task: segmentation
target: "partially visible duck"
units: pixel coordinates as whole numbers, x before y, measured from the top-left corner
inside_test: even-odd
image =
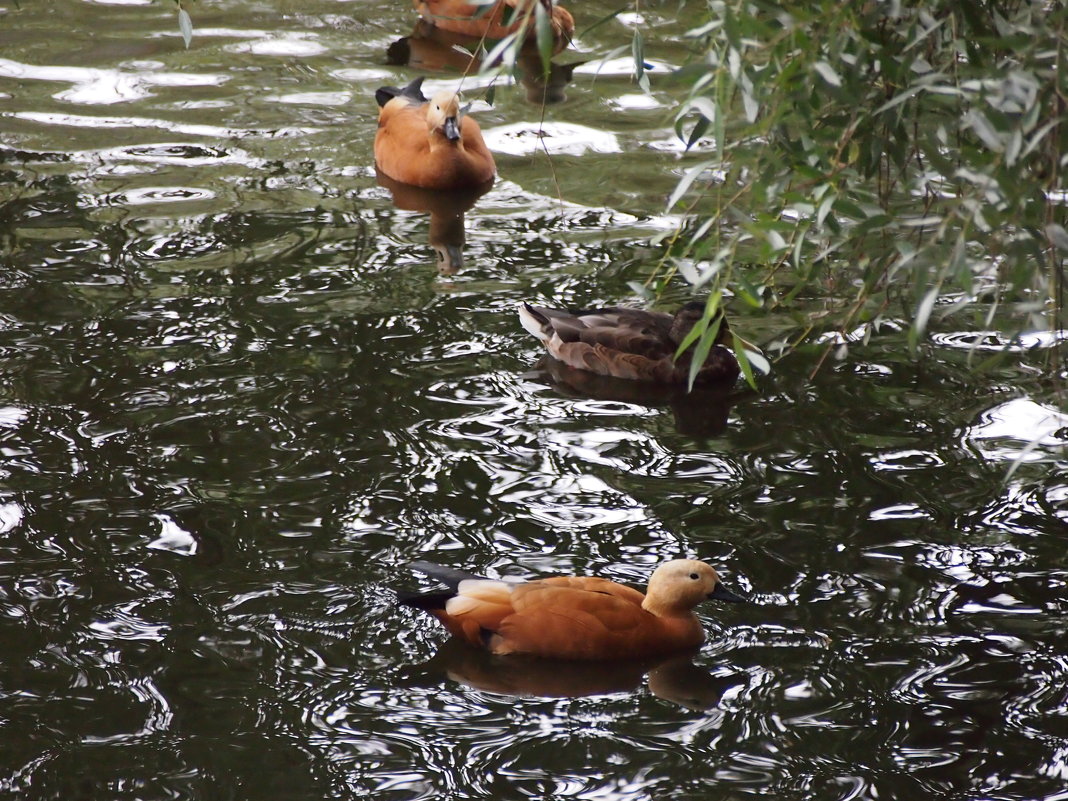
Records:
[[[570,40],[574,32],[574,20],[570,12],[549,0],[499,0],[488,9],[485,3],[481,5],[463,0],[414,0],[414,5],[420,15],[441,29],[471,36],[501,39],[525,27],[527,36],[533,36],[535,31],[534,21],[529,19],[540,3],[549,13],[550,29],[554,40]]]
[[[404,604],[427,611],[438,619],[452,634],[498,655],[520,654],[557,659],[592,660],[640,659],[694,649],[704,641],[704,629],[692,609],[703,600],[742,601],[740,597],[725,588],[712,566],[697,560],[680,559],[662,563],[651,576],[646,594],[609,580],[591,577],[558,577],[522,582],[499,581],[425,562],[414,562],[412,567],[447,584],[447,591],[399,596]]]
[[[574,312],[522,304],[518,312],[523,327],[541,341],[550,355],[571,367],[611,377],[663,384],[685,384],[688,380],[693,347],[688,348],[676,361],[675,354],[679,345],[704,314],[705,303],[691,300],[673,314],[620,307],[612,307]],[[741,372],[735,355],[723,345],[731,339],[726,318],[721,316],[716,340],[697,375],[696,383],[733,382]]]
[[[399,182],[430,189],[446,190],[476,187],[492,181],[496,172],[494,160],[482,137],[478,123],[470,117],[460,115],[459,101],[455,92],[445,90],[428,99],[421,92],[422,77],[403,88],[383,87],[376,91],[376,100],[381,108],[374,148],[376,163],[381,172]]]
[[[395,40],[387,48],[387,64],[406,66],[419,73],[453,71],[465,74],[477,71],[483,65],[480,56],[485,54],[482,37],[465,35],[441,29],[421,17],[409,36]],[[575,69],[585,62],[573,60],[563,65],[550,61],[547,65],[543,63],[542,55],[534,39],[527,39],[518,50],[515,61],[515,75],[524,88],[529,102],[536,103],[558,103],[566,100],[566,87],[572,80]],[[556,54],[568,46],[566,40],[554,39],[552,53]]]

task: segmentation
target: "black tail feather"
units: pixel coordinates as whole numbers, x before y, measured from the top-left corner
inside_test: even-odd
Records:
[[[482,580],[486,578],[476,574],[423,561],[417,561],[410,564],[411,568],[443,583],[451,590],[455,592],[460,582],[467,580]]]
[[[417,561],[408,565],[413,569],[426,575],[446,585],[447,589],[428,592],[408,591],[397,591],[398,602],[404,605],[430,612],[444,609],[446,602],[456,595],[459,583],[466,580],[479,580],[485,578],[476,574],[423,561]]]
[[[425,593],[397,591],[398,603],[414,608],[430,612],[444,609],[446,602],[454,596],[454,592],[439,592]]]
[[[404,87],[400,88],[388,86],[381,87],[375,91],[376,102],[381,107],[385,106],[389,101],[397,97],[404,97],[412,101],[423,103],[427,102],[427,98],[421,93],[421,86],[424,80],[424,76],[420,76]]]

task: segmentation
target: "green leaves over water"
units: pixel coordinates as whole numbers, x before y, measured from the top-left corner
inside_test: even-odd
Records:
[[[1023,327],[1059,325],[1066,226],[1064,179],[1068,149],[1065,6],[1027,2],[884,4],[811,2],[779,3],[711,1],[708,21],[689,32],[706,67],[686,70],[693,88],[676,116],[676,132],[690,150],[707,141],[712,156],[686,169],[667,205],[689,212],[680,235],[673,240],[663,262],[694,283],[716,265],[708,285],[713,292],[730,290],[768,309],[786,309],[799,292],[824,298],[824,311],[816,327],[844,334],[888,313],[909,320],[913,347],[921,346],[927,327],[977,303],[1011,306]],[[745,286],[762,286],[760,294],[744,291]]]

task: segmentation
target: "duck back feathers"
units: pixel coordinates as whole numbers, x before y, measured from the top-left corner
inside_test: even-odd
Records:
[[[522,304],[519,313],[522,326],[541,341],[550,355],[571,367],[587,370],[605,376],[665,384],[684,384],[688,379],[693,347],[689,348],[676,360],[675,355],[681,342],[704,314],[704,304],[696,301],[686,304],[675,314],[621,307],[568,311]],[[725,318],[720,317],[717,339],[698,374],[697,382],[734,381],[741,372],[734,355],[720,343],[728,339],[729,327]]]

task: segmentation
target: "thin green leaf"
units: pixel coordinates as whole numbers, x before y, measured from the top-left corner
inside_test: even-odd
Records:
[[[180,31],[182,35],[185,46],[188,50],[192,40],[193,30],[191,18],[189,14],[185,9],[180,7],[178,11],[178,22]]]
[[[486,73],[495,70],[498,62],[510,66],[515,64],[520,38],[520,30],[508,35],[494,46],[483,61],[480,68],[480,73]]]
[[[708,129],[711,125],[710,120],[703,116],[698,119],[686,141],[686,149],[687,151],[699,140],[706,134]]]
[[[1062,226],[1056,223],[1051,223],[1046,226],[1046,233],[1051,243],[1056,246],[1058,250],[1068,251],[1068,231]]]
[[[689,368],[688,379],[688,391],[692,391],[697,376],[718,336],[721,318],[719,318],[707,327],[694,349]]]
[[[749,354],[742,344],[742,340],[733,334],[733,350],[744,378],[746,382],[752,389],[756,390],[756,382],[752,367],[749,358]]]
[[[841,87],[842,81],[840,76],[828,62],[822,60],[815,63],[813,67],[815,70],[827,83],[836,88]]]
[[[972,109],[964,116],[964,121],[977,135],[987,148],[995,152],[1002,152],[1005,148],[1005,142],[1003,137],[994,127],[987,116],[982,112],[976,109]]]
[[[632,42],[632,52],[634,63],[634,79],[639,82],[644,74],[644,44],[642,35],[640,30],[635,28],[633,33]]]
[[[1042,442],[1048,434],[1044,431],[1029,442],[1016,456],[1013,460],[1003,479],[1003,483],[1007,484],[1025,460]]]
[[[939,294],[940,289],[937,285],[928,290],[918,306],[915,315],[914,320],[909,333],[910,347],[914,349],[925,332],[929,318]]]
[[[535,13],[535,23],[536,43],[538,48],[543,75],[548,75],[550,70],[554,44],[549,13],[544,5],[537,3]]]
[[[877,115],[883,112],[891,109],[907,101],[925,88],[925,87],[913,85],[898,94],[893,98],[880,106],[872,114]]]
[[[763,354],[751,348],[753,347],[746,342],[746,346],[742,347],[741,350],[748,362],[758,371],[765,375],[770,374],[771,370],[770,363]],[[745,342],[739,338],[735,337],[737,341]]]
[[[697,178],[715,163],[711,161],[703,161],[686,171],[669,197],[666,206],[665,211],[670,211],[686,193]]]
[[[577,34],[578,39],[584,37],[595,29],[611,21],[621,14],[627,11],[626,5],[621,7],[604,16],[597,19]]]
[[[822,227],[825,219],[833,207],[838,195],[832,192],[825,195],[817,210],[816,221],[818,227]]]

